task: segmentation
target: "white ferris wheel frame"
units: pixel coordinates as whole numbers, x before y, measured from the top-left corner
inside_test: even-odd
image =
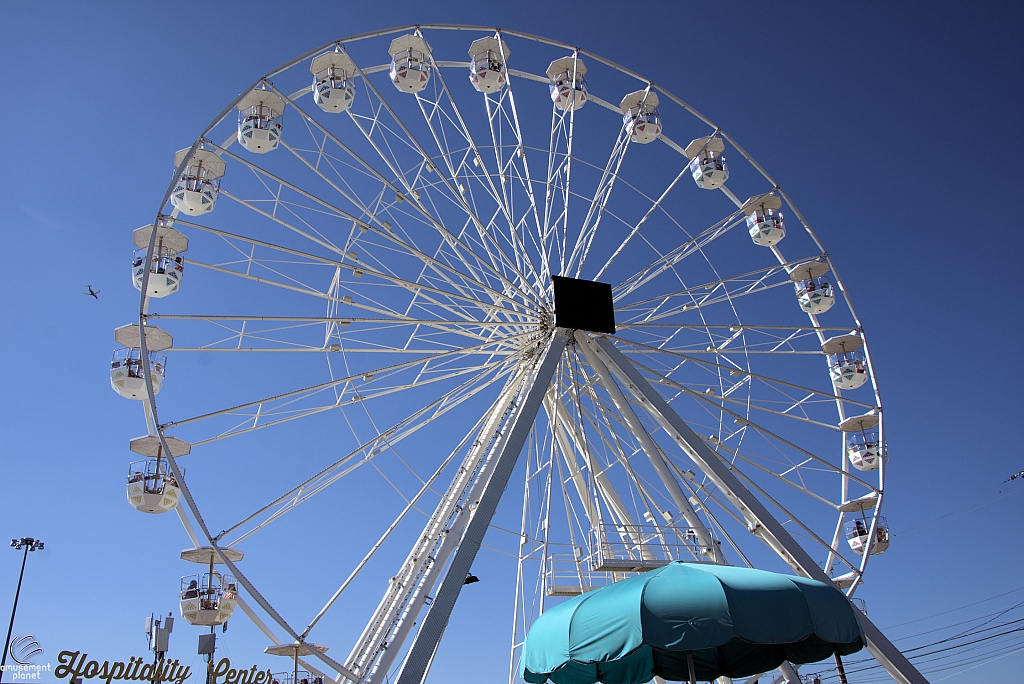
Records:
[[[520,381],[511,385],[519,399],[503,439],[488,460],[493,466],[486,481],[480,480],[478,512],[465,521],[466,531],[450,551],[455,555],[449,565],[437,564],[439,588],[414,639],[398,679],[399,684],[419,684],[423,681],[467,573],[553,377],[556,363],[572,332],[556,327],[546,341],[546,349],[534,359],[530,369],[520,368]],[[770,547],[798,574],[830,583],[829,577],[703,439],[699,438],[626,357],[602,335],[576,335],[584,355],[600,371],[610,372],[630,393],[629,402],[642,407],[715,484],[751,524],[750,530]],[[831,259],[795,205],[771,176],[729,135],[668,90],[626,68],[575,46],[521,32],[466,25],[414,25],[364,33],[321,46],[304,54],[259,79],[220,114],[198,138],[175,172],[175,180],[212,129],[229,115],[243,96],[279,73],[330,48],[406,31],[435,30],[482,31],[550,45],[598,62],[635,79],[658,92],[708,125],[773,186],[817,245],[860,331],[860,321]],[[219,552],[220,535],[212,534],[200,512],[163,433],[167,426],[159,424],[152,377],[146,372],[144,409],[150,434],[159,440],[170,468],[179,483],[194,525],[180,505],[176,510],[194,545],[209,544],[259,607],[292,639],[302,643],[316,620],[303,632],[297,631],[273,608],[229,558]],[[868,640],[869,651],[898,682],[914,684],[927,681],[865,616],[858,613]],[[314,649],[313,655],[337,674],[334,681],[367,681],[339,662]],[[149,316],[148,272],[143,277],[139,314],[140,327],[155,319],[175,316]],[[238,605],[274,643],[282,643],[253,608],[239,596]],[[878,494],[869,536],[872,541],[881,508],[885,468],[885,458],[880,465]],[[866,340],[864,350],[874,392],[875,407],[882,406]],[[548,78],[508,68],[508,76],[547,83]],[[387,69],[387,64],[358,69],[361,82],[372,88],[366,75]],[[399,187],[383,176],[376,179],[397,193],[413,193],[413,186]],[[436,68],[466,68],[467,62],[432,61]],[[167,216],[162,213],[170,199],[173,182],[164,196],[155,224]],[[147,249],[147,260],[152,259],[156,245],[157,230],[152,231]],[[140,345],[144,366],[149,356],[146,335],[141,334]],[[870,555],[867,550],[850,592],[856,588]],[[219,145],[205,143],[247,165],[246,161]],[[771,247],[782,268],[790,264],[777,247]],[[597,105],[619,112],[615,105],[590,96]],[[744,203],[723,186],[721,190],[739,207]],[[879,443],[884,444],[884,423],[879,409]],[[824,329],[812,314],[811,320],[822,342]],[[661,140],[681,154],[683,149],[664,135]],[[840,419],[846,418],[844,402],[836,400]],[[175,222],[202,228],[177,217],[177,211],[170,215]],[[292,107],[295,95],[279,93]],[[402,172],[393,169],[395,178],[405,180]],[[843,478],[844,498],[848,481]],[[321,322],[332,323],[329,315]],[[301,187],[288,186],[301,193]],[[849,471],[844,458],[843,471]],[[512,401],[511,391],[504,398]]]

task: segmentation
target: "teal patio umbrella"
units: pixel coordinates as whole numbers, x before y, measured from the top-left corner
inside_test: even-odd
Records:
[[[542,684],[549,679],[556,684],[644,684],[657,675],[669,681],[711,681],[721,676],[742,677],[772,671],[784,661],[799,664],[857,652],[867,644],[852,603],[836,588],[819,581],[746,568],[675,562],[666,566],[581,595],[547,610],[532,625],[522,650],[519,675],[530,684]]]

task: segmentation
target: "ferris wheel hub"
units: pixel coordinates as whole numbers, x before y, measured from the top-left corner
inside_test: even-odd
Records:
[[[557,276],[553,276],[555,307],[555,325],[564,328],[610,334],[615,334],[614,304],[611,284]]]

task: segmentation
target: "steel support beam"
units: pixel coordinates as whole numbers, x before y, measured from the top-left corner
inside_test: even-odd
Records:
[[[610,398],[629,429],[637,439],[679,511],[698,537],[700,545],[707,549],[713,561],[722,565],[721,553],[714,543],[709,531],[696,513],[672,472],[662,453],[635,413],[620,389],[615,383],[606,365],[601,359],[594,346],[593,339],[581,340],[580,347],[588,361],[597,374]]]
[[[531,429],[569,338],[566,330],[556,329],[533,374],[526,382],[515,414],[510,425],[507,438],[491,459],[492,465],[488,479],[461,541],[411,647],[397,679],[397,684],[421,684],[426,677],[429,667],[460,592]]]
[[[768,511],[760,501],[743,485],[725,462],[682,419],[606,336],[593,338],[602,359],[616,377],[714,484],[745,519],[750,530],[785,560],[796,573],[831,584],[831,580],[789,533]],[[868,650],[895,680],[901,684],[928,684],[927,680],[866,616],[857,610],[857,614],[866,637]]]

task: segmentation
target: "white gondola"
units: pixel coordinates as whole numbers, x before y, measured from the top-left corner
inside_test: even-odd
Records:
[[[180,489],[174,475],[169,471],[166,461],[155,457],[130,463],[127,485],[127,497],[129,502],[135,509],[146,513],[157,514],[168,512],[176,507],[180,499]]]
[[[848,437],[846,447],[848,457],[852,466],[857,469],[863,471],[877,470],[883,454],[883,449],[879,441],[877,433],[866,433],[861,435],[852,435]]]
[[[126,398],[140,400],[146,397],[145,371],[141,357],[141,349],[127,348],[114,350],[110,371],[110,378],[111,386],[117,393]],[[149,370],[152,381],[154,394],[159,393],[164,377],[166,365],[166,358],[163,354],[152,352],[149,355]]]
[[[829,310],[836,303],[831,283],[824,276],[829,270],[828,264],[821,261],[814,261],[795,266],[790,272],[790,279],[794,284],[799,305],[804,312],[814,315],[819,315]]]
[[[394,39],[389,47],[389,54],[392,59],[389,73],[392,82],[399,91],[410,93],[419,93],[425,88],[430,78],[429,52],[425,41],[419,36],[410,34]]]
[[[273,673],[270,684],[324,684],[324,678],[317,675],[314,675],[303,669],[295,671]]]
[[[861,518],[845,522],[844,529],[847,541],[853,551],[861,555],[865,553],[871,539],[870,532],[870,520]],[[890,535],[886,520],[884,517],[878,515],[874,538],[870,550],[870,555],[882,554],[890,547]]]
[[[863,416],[857,416],[845,419],[840,425],[840,430],[846,434],[845,442],[847,455],[852,466],[860,471],[872,471],[878,469],[882,459],[887,457],[887,447],[881,442],[877,428],[880,419],[877,414],[870,413]]]
[[[111,386],[117,393],[126,398],[140,400],[146,397],[144,365],[141,358],[141,340],[139,324],[131,324],[115,329],[114,334],[115,341],[124,346],[114,351],[110,372]],[[157,327],[146,325],[145,330],[145,337],[154,392],[158,393],[162,385],[166,364],[166,358],[161,352],[172,347],[173,341],[171,335]]]
[[[489,93],[501,90],[507,82],[507,74],[506,63],[511,51],[505,42],[495,37],[489,37],[473,41],[469,49],[470,63],[470,81],[476,90],[483,93]]]
[[[224,160],[210,150],[197,149],[184,168],[171,195],[171,204],[183,213],[194,216],[205,214],[213,210],[219,194],[220,180],[224,175],[226,167]],[[177,151],[174,158],[175,170],[179,167],[188,155],[190,148]]]
[[[583,60],[577,56],[569,56],[552,61],[546,72],[549,82],[549,89],[552,101],[557,109],[565,111],[577,110],[583,107],[588,100],[588,88],[585,77],[587,68]]]
[[[303,656],[310,656],[318,653],[323,654],[328,650],[328,646],[304,642],[281,643],[264,649],[266,654],[288,657],[292,659],[293,669],[289,672],[272,673],[272,680],[266,684],[324,684],[323,677],[313,676],[307,671],[299,669],[299,658]]]
[[[837,390],[852,390],[860,387],[868,380],[867,366],[859,351],[863,346],[863,339],[858,335],[852,333],[831,338],[822,343],[822,350],[828,357],[830,374],[833,384]]]
[[[236,104],[239,115],[237,134],[237,140],[248,151],[259,154],[264,154],[277,148],[280,142],[283,128],[282,119],[286,103],[280,96],[271,90],[263,88],[257,88],[251,91]]]
[[[314,78],[312,89],[314,101],[324,111],[330,113],[342,113],[348,110],[354,102],[356,65],[347,53],[338,50],[321,54],[312,60],[310,71]]]
[[[646,144],[655,141],[662,132],[662,125],[658,106],[660,102],[658,96],[655,92],[645,89],[628,94],[621,100],[620,107],[624,123],[632,141],[641,144]]]
[[[184,260],[181,254],[188,249],[188,238],[166,223],[162,222],[156,228],[157,233],[153,256],[149,264],[149,278],[147,288],[147,295],[154,298],[161,298],[177,292],[180,287],[183,275]],[[148,225],[133,231],[133,241],[137,249],[133,255],[132,266],[133,283],[136,289],[141,291],[146,270],[145,258],[154,226]]]
[[[184,576],[181,580],[180,609],[182,617],[192,625],[205,626],[221,625],[231,617],[236,606],[237,586],[232,575],[214,572]]]
[[[721,138],[713,136],[695,139],[685,148],[684,153],[690,161],[689,169],[696,184],[703,189],[716,189],[722,186],[729,177],[728,166],[724,157],[725,143]]]
[[[148,293],[151,297],[160,298],[176,292],[180,286],[183,273],[184,262],[183,257],[164,245],[155,248],[150,264],[150,276],[148,286]],[[133,270],[133,284],[137,290],[142,290],[145,273],[145,258],[147,253],[147,249],[140,249],[135,251],[132,264]]]
[[[759,246],[770,247],[779,243],[785,236],[783,216],[779,211],[783,205],[780,197],[771,193],[752,197],[743,203],[742,210],[747,215],[746,222],[748,232],[753,242]]]
[[[208,566],[208,572],[200,574],[187,575],[181,578],[180,609],[182,617],[192,625],[205,626],[215,626],[223,624],[232,616],[238,596],[237,582],[231,574],[223,574],[214,569],[214,565],[223,563],[218,553],[221,554],[233,563],[238,562],[243,556],[242,552],[228,548],[214,550],[211,546],[184,550],[181,554],[182,559]]]

